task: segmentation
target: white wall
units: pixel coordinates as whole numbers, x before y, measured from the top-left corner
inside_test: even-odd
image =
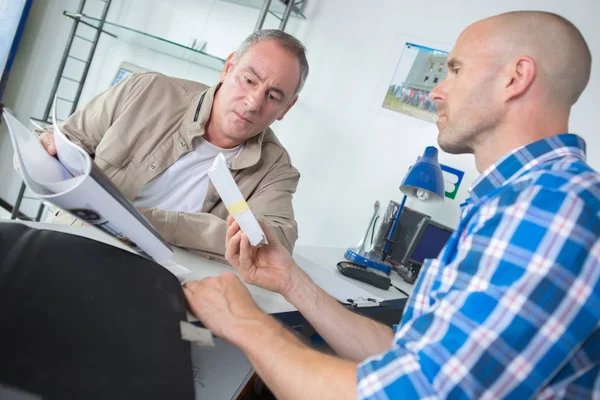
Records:
[[[427,145],[436,145],[436,125],[403,115],[391,118],[378,112],[373,102],[376,89],[388,77],[384,74],[398,37],[408,35],[425,40],[452,44],[467,25],[479,19],[502,12],[525,8],[557,12],[574,22],[582,30],[595,57],[600,57],[600,39],[596,19],[600,12],[600,2],[593,0],[575,0],[571,2],[552,0],[506,1],[502,4],[464,0],[445,1],[434,0],[420,6],[409,0],[380,0],[376,2],[353,0],[309,0],[306,21],[292,19],[286,30],[299,38],[307,46],[311,73],[298,103],[284,120],[275,124],[274,129],[290,153],[302,176],[294,204],[300,228],[300,243],[343,247],[356,244],[364,232],[372,211],[373,202],[379,199],[384,207],[389,200],[400,200],[399,184],[408,168]],[[225,57],[253,28],[259,11],[211,0],[114,0],[108,19],[186,44],[194,37],[208,40],[207,52]],[[43,0],[35,2],[25,39],[9,84],[10,93],[3,99],[25,119],[33,113],[42,113],[70,25],[60,14],[63,9],[75,10],[77,0]],[[81,105],[110,84],[120,62],[125,61],[180,77],[208,82],[216,80],[217,73],[108,38],[102,38],[81,101]],[[570,128],[587,139],[590,164],[600,169],[600,142],[592,124],[592,99],[600,94],[600,66],[595,62],[589,87],[573,110]],[[440,161],[466,171],[465,180],[456,199],[433,208],[410,200],[410,206],[429,213],[440,222],[454,226],[458,219],[458,205],[467,195],[466,189],[477,175],[471,156],[453,156],[440,153]],[[6,144],[0,144],[1,197],[5,184]],[[277,21],[269,16],[268,27],[277,27]]]
[[[303,174],[295,202],[295,207],[300,227],[300,244],[322,243],[333,246],[346,246],[357,242],[367,226],[374,200],[378,199],[385,205],[390,199],[401,200],[398,186],[405,172],[426,145],[435,144],[437,132],[435,125],[403,115],[391,119],[375,111],[372,105],[375,89],[386,76],[382,76],[398,37],[408,35],[432,41],[453,43],[462,29],[476,20],[498,13],[522,8],[554,11],[570,19],[581,29],[596,57],[600,57],[600,38],[595,17],[600,15],[600,3],[592,0],[568,2],[540,0],[536,1],[506,1],[502,5],[489,2],[451,1],[433,1],[417,7],[414,2],[393,0],[377,2],[377,6],[354,1],[355,7],[349,7],[347,1],[330,0],[310,9],[308,15],[310,27],[299,37],[308,48],[311,74],[295,110],[277,126],[277,132],[292,154],[294,162]],[[590,85],[572,112],[571,129],[587,139],[590,163],[596,168],[600,168],[599,156],[600,144],[593,125],[592,99],[600,93],[600,67],[595,62]],[[454,226],[458,218],[458,203],[465,199],[467,186],[477,176],[471,156],[455,156],[441,154],[440,161],[467,171],[464,182],[456,199],[434,208],[415,202],[407,203],[415,208],[428,212],[438,221]]]
[[[503,2],[456,0],[452,1],[436,0],[421,4],[406,0],[390,0],[373,2],[336,0],[315,2],[307,14],[309,27],[298,36],[308,48],[311,73],[297,106],[276,128],[277,133],[292,154],[294,163],[303,174],[295,200],[295,208],[300,227],[299,243],[347,246],[357,243],[366,228],[372,211],[372,203],[378,199],[385,205],[390,200],[402,200],[398,187],[407,169],[428,144],[436,144],[437,126],[406,116],[389,118],[375,111],[372,106],[373,96],[382,76],[398,37],[408,35],[437,42],[453,43],[464,28],[472,22],[498,13],[519,9],[539,9],[559,13],[575,23],[586,38],[596,59],[600,61],[600,38],[597,18],[600,13],[600,2],[593,0],[577,0],[569,2],[548,0],[508,0]],[[600,95],[600,63],[595,61],[589,86],[573,110],[570,128],[587,139],[590,164],[600,169],[600,140],[596,132],[594,99]],[[458,204],[467,196],[466,189],[476,176],[472,157],[441,154],[440,161],[466,171],[465,181],[455,201],[449,201],[435,208],[412,201],[406,204],[429,213],[438,221],[454,226],[459,217]]]

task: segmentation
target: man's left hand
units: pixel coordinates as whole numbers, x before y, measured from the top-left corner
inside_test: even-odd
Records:
[[[244,334],[243,326],[248,323],[254,324],[266,315],[257,306],[246,287],[233,272],[226,272],[219,276],[204,279],[200,281],[191,281],[186,283],[183,288],[190,310],[202,323],[216,335],[225,340],[232,343],[236,343],[236,335]]]

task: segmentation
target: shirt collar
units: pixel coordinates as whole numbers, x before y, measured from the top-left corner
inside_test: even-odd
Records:
[[[555,158],[559,158],[571,156],[579,158],[585,161],[586,155],[586,148],[585,141],[580,137],[574,134],[565,133],[542,139],[516,149],[511,152],[486,169],[475,181],[469,190],[472,201],[477,201],[493,190],[506,184],[513,178],[517,177],[530,170],[536,166]]]
[[[192,149],[192,142],[195,137],[203,136],[205,132],[205,127],[210,117],[214,100],[215,94],[221,85],[220,81],[219,83],[207,89],[196,94],[186,112],[184,118],[184,128],[183,133],[188,144]],[[245,142],[239,156],[232,160],[230,168],[234,170],[247,168],[256,165],[261,157],[262,145],[265,135],[271,131],[269,127]],[[197,120],[194,120],[198,104],[204,95]]]

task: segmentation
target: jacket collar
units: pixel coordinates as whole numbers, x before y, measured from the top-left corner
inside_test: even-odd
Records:
[[[574,134],[558,134],[557,135],[540,140],[521,147],[514,150],[486,169],[476,180],[469,191],[471,200],[476,201],[480,199],[495,189],[507,184],[517,177],[522,175],[538,165],[560,157],[575,157],[585,161],[586,155],[586,148],[585,141],[580,137]]]
[[[183,129],[182,131],[189,148],[192,149],[192,143],[194,138],[204,135],[206,125],[210,117],[214,100],[215,94],[221,85],[219,82],[218,84],[196,94],[193,99],[184,116]],[[257,164],[261,158],[262,146],[265,136],[273,136],[272,131],[268,128],[246,141],[239,156],[232,160],[230,167],[233,170],[245,169],[253,166]],[[202,100],[197,119],[194,121],[200,100]]]

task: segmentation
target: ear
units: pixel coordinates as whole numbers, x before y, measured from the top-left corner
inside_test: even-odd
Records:
[[[231,72],[234,66],[235,57],[236,53],[232,52],[226,59],[226,61],[220,75],[220,82],[222,83],[225,79],[227,75]]]
[[[505,88],[506,100],[510,100],[519,97],[528,91],[532,85],[537,74],[537,68],[535,60],[529,56],[520,56],[510,64],[509,63],[508,77]]]
[[[281,121],[297,101],[299,97],[296,95],[291,101],[283,112],[277,119],[279,121]]]

